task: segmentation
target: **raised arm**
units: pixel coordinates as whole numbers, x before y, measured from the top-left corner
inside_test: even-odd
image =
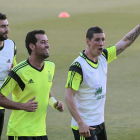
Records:
[[[35,97],[31,99],[27,102],[26,103],[22,103],[14,102],[5,97],[1,92],[0,94],[0,106],[1,106],[7,109],[18,110],[24,110],[28,112],[32,112],[36,111],[36,110],[38,107],[38,102],[32,100],[35,100],[36,97]]]
[[[140,34],[140,24],[138,25],[126,35],[124,36],[122,40],[121,40],[117,43],[116,44],[116,49],[117,53],[116,51],[117,55],[118,55],[122,52],[133,43]]]
[[[76,93],[76,91],[71,88],[67,88],[66,91],[65,97],[65,101],[70,112],[73,117],[77,123],[78,123],[80,136],[89,137],[90,137],[90,131],[88,130],[94,130],[94,128],[92,128],[85,124],[78,111],[78,109],[76,103],[74,99],[74,97]]]

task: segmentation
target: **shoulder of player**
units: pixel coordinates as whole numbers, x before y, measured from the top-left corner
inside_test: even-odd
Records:
[[[108,58],[108,53],[116,46],[113,45],[108,47],[104,49],[103,50],[102,54],[107,60]]]
[[[48,65],[55,66],[54,62],[53,62],[50,60],[45,59],[44,62],[44,63]]]
[[[21,71],[22,73],[22,71],[25,67],[29,65],[27,61],[28,60],[25,60],[21,62],[15,66],[12,70],[12,71],[16,73]]]
[[[6,39],[5,42],[10,43],[14,43],[15,45],[15,42],[14,41],[10,39]]]
[[[81,74],[82,73],[82,69],[80,63],[76,61],[72,63],[69,69],[69,71],[73,71],[77,72]]]
[[[107,49],[103,49],[102,56],[104,56],[107,60],[108,53]]]
[[[13,40],[8,39],[4,40],[4,47],[5,45],[8,46],[8,48],[10,47],[10,48],[15,50],[15,42]],[[6,48],[7,48],[7,47]]]

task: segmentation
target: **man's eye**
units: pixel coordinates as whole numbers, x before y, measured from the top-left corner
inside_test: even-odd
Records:
[[[99,41],[99,39],[94,40],[97,41]]]

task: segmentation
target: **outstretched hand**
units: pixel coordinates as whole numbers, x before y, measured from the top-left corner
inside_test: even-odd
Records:
[[[60,101],[56,101],[58,102],[54,103],[54,108],[61,112],[65,111],[64,110],[64,103]]]
[[[33,100],[37,99],[36,98],[36,96],[34,97],[28,101],[29,102],[24,103],[24,110],[28,112],[35,112],[38,107],[38,102]]]

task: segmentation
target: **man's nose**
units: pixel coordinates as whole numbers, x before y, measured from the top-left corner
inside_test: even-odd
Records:
[[[6,31],[10,31],[9,27],[7,25],[6,30]]]
[[[50,47],[49,43],[46,43],[46,46],[49,47]]]
[[[100,45],[103,45],[104,43],[104,41],[100,41]]]

